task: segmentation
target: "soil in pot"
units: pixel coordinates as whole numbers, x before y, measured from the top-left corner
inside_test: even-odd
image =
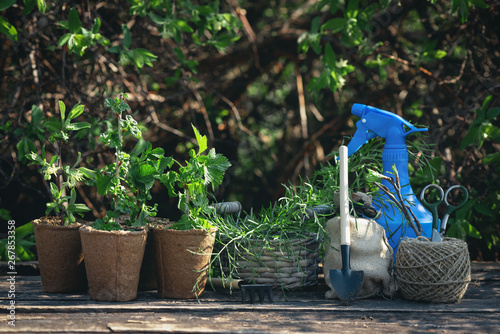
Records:
[[[32,222],[37,250],[42,286],[42,291],[50,293],[62,293],[86,291],[87,287],[87,280],[79,229],[88,222],[81,221],[65,226],[60,224],[61,220],[57,217],[43,217]]]
[[[154,229],[154,235],[156,255],[156,263],[158,290],[158,294],[160,298],[168,298],[187,299],[200,297],[204,290],[216,235],[218,228],[213,228],[208,231],[201,229],[186,230],[182,231],[167,229]]]
[[[80,228],[83,252],[86,260],[86,269],[89,285],[89,294],[92,299],[100,301],[130,301],[137,297],[140,270],[143,258],[146,243],[147,231],[144,229],[136,231],[132,230],[126,231],[108,231],[96,230],[89,226]]]

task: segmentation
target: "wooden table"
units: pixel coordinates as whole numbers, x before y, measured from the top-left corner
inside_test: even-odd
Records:
[[[324,284],[299,292],[289,292],[284,297],[280,290],[274,290],[274,304],[269,302],[250,304],[241,302],[241,290],[206,291],[200,300],[161,300],[156,297],[156,291],[139,292],[137,300],[121,303],[95,302],[86,294],[49,294],[41,292],[40,276],[15,276],[15,327],[8,324],[8,308],[10,301],[8,293],[10,287],[9,276],[3,276],[0,284],[4,315],[0,322],[0,333],[156,333],[160,332],[179,333],[369,333],[414,333],[427,332],[448,333],[452,332],[475,333],[500,333],[500,263],[472,263],[472,280],[464,297],[459,303],[438,304],[406,301],[400,298],[389,300],[379,297],[366,300],[358,300],[348,307],[337,301],[323,299],[327,288]]]

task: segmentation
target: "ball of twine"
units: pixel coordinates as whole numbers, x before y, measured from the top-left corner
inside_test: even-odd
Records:
[[[466,292],[470,279],[471,266],[467,245],[464,241],[453,238],[446,238],[441,242],[432,242],[427,238],[420,237],[415,239],[406,238],[401,241],[396,255],[395,274],[396,282],[405,299],[417,301],[442,302],[455,302],[461,299]]]

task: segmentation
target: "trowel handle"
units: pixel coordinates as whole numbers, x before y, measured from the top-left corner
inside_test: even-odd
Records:
[[[340,214],[340,229],[341,245],[350,245],[350,228],[349,215],[348,178],[348,150],[347,146],[342,145],[339,150],[340,173],[339,177],[340,191],[340,200],[339,204]]]

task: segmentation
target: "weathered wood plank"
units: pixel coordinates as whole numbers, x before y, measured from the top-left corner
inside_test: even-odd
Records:
[[[462,313],[455,317],[445,314],[435,314],[431,312],[424,317],[420,316],[416,317],[410,313],[361,312],[357,313],[331,311],[322,313],[310,312],[302,312],[291,315],[278,311],[270,310],[266,312],[235,312],[231,313],[207,311],[199,314],[194,314],[184,311],[180,312],[156,314],[139,312],[134,314],[110,313],[75,314],[63,314],[54,321],[52,314],[21,315],[14,330],[0,325],[0,333],[14,332],[25,333],[44,333],[49,332],[56,333],[67,332],[76,333],[80,332],[91,333],[146,333],[156,332],[193,333],[326,333],[338,332],[345,333],[357,333],[378,332],[391,333],[424,332],[453,332],[496,333],[500,325],[498,314],[487,314],[478,318],[475,314]]]
[[[8,325],[6,317],[0,319],[0,333],[153,333],[158,332],[181,333],[328,333],[336,332],[351,333],[465,332],[484,333],[498,333],[500,328],[500,263],[473,263],[472,281],[463,299],[459,303],[440,304],[413,302],[398,298],[387,300],[381,297],[356,301],[347,307],[338,301],[324,299],[326,285],[321,285],[302,291],[286,293],[286,297],[275,289],[275,303],[241,304],[241,292],[235,289],[231,294],[228,290],[206,291],[200,300],[180,300],[158,299],[155,291],[139,292],[137,300],[124,303],[109,303],[92,301],[87,294],[48,294],[41,291],[40,277],[16,276],[16,327]],[[0,281],[0,291],[8,291],[9,285],[4,275]],[[1,293],[0,298],[3,303],[9,303],[7,293]]]

